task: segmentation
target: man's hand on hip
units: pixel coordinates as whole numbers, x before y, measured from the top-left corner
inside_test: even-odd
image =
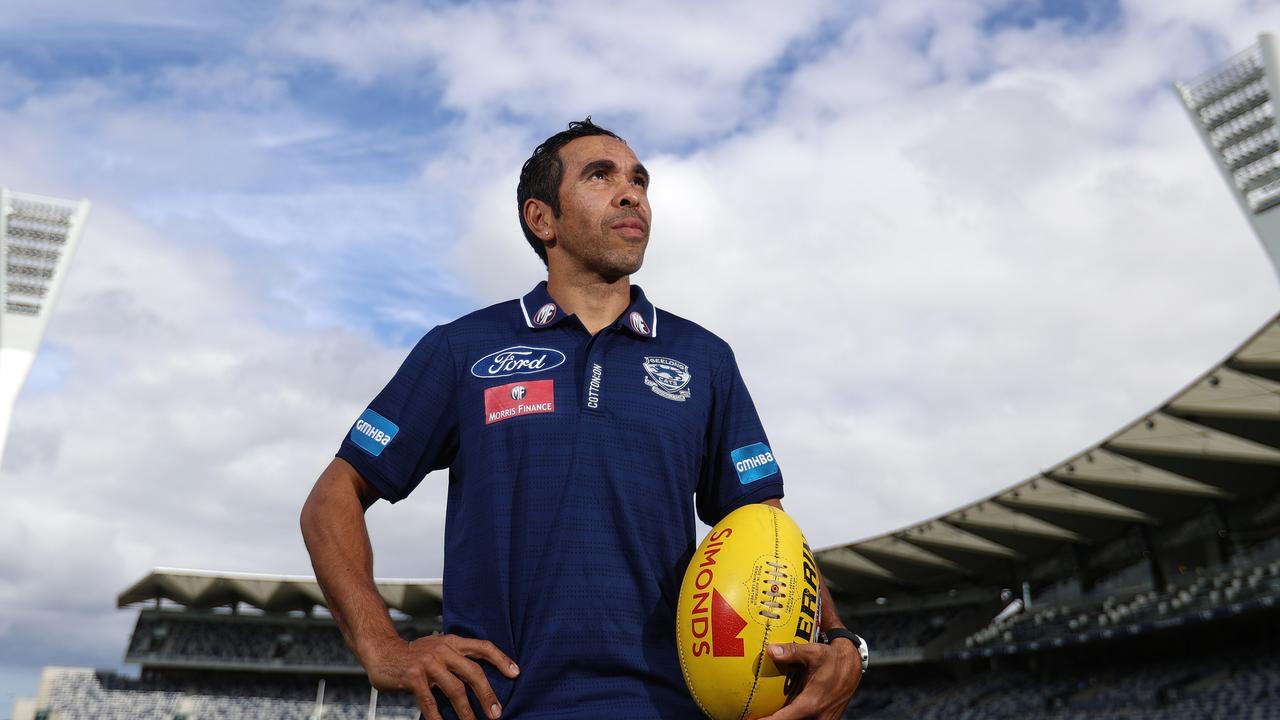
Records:
[[[801,693],[784,707],[764,720],[797,720],[811,718],[822,720],[840,720],[861,679],[862,672],[861,659],[852,642],[844,640],[827,645],[819,643],[770,645],[769,650],[771,659],[782,669],[801,672],[804,678]]]
[[[501,706],[482,669],[475,659],[484,659],[509,678],[515,678],[520,671],[513,661],[489,641],[466,638],[455,635],[434,635],[407,642],[398,638],[385,642],[370,652],[366,668],[371,683],[381,690],[408,690],[413,693],[423,717],[429,720],[443,720],[431,689],[438,687],[449,700],[461,720],[478,720],[472,710],[467,691],[468,686],[486,710],[488,718],[500,718]]]

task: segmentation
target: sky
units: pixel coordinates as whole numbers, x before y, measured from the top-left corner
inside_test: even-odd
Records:
[[[424,332],[475,308],[523,294],[544,272],[518,231],[514,193],[519,166],[539,141],[585,115],[625,136],[652,174],[653,233],[644,268],[633,278],[660,307],[697,321],[732,343],[788,482],[786,506],[818,548],[881,534],[954,508],[1030,477],[1145,414],[1228,353],[1277,311],[1277,278],[1179,105],[1170,83],[1191,78],[1280,26],[1280,4],[1238,0],[851,2],[650,2],[625,8],[578,0],[419,3],[342,0],[194,3],[123,0],[106,5],[0,0],[0,186],[93,202],[92,210],[29,380],[18,401],[0,477],[0,718],[47,665],[119,666],[135,614],[115,609],[115,595],[157,566],[308,575],[296,513],[352,422]],[[446,478],[435,474],[407,501],[369,511],[379,577],[439,577]]]

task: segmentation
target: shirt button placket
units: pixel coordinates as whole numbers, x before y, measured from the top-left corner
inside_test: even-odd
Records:
[[[604,358],[606,346],[612,333],[612,328],[605,328],[589,342],[586,365],[584,369],[583,386],[583,409],[588,412],[602,412],[602,403],[604,372]]]

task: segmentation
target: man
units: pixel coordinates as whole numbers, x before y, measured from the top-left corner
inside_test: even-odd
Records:
[[[548,269],[548,279],[523,297],[481,310],[429,331],[356,423],[302,508],[301,527],[320,584],[344,636],[377,688],[412,690],[424,716],[551,718],[700,718],[681,676],[675,644],[675,612],[682,572],[695,547],[696,515],[709,525],[746,503],[765,502],[781,508],[782,476],[775,464],[739,475],[732,453],[768,443],[728,345],[698,325],[656,308],[628,278],[641,267],[650,231],[649,174],[622,139],[587,119],[550,138],[536,149],[522,170],[517,193],[522,230]],[[398,637],[372,581],[372,555],[362,513],[379,497],[395,502],[407,496],[427,472],[450,467],[445,536],[444,633],[407,642]],[[772,647],[776,663],[806,674],[804,691],[774,718],[840,717],[860,678],[863,663],[851,637],[830,643]],[[841,624],[825,587],[821,626],[838,634]]]

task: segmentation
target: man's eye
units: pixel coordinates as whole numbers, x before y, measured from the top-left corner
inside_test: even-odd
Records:
[[[591,174],[591,178],[596,179],[606,179],[608,176],[608,172],[604,170],[596,170]]]
[[[635,184],[636,184],[643,188],[647,188],[649,184],[648,179],[642,176],[637,176],[634,180]]]

